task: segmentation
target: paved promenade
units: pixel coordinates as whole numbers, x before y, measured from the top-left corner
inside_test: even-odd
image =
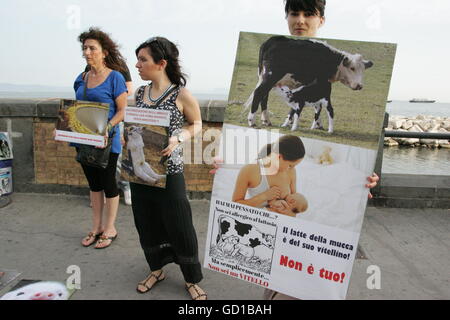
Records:
[[[81,290],[77,290],[72,299],[78,300],[91,299],[165,299],[188,300],[189,296],[184,289],[182,276],[177,265],[173,264],[166,267],[167,278],[150,292],[141,295],[135,291],[136,284],[148,275],[148,268],[139,244],[130,207],[121,204],[117,221],[118,239],[106,250],[97,250],[92,247],[85,248],[80,245],[81,238],[89,231],[91,215],[87,197],[77,196],[15,193],[10,205],[0,209],[0,269],[13,269],[22,273],[18,279],[0,292],[0,296],[20,279],[36,279],[65,281],[69,275],[65,271],[70,264],[81,267]],[[360,245],[366,259],[356,259],[347,299],[450,299],[450,209],[402,209],[368,207],[360,239]],[[262,299],[263,288],[207,270],[203,268],[204,276],[202,284],[211,299]],[[208,219],[209,202],[205,200],[191,201],[199,243],[200,257],[203,262]],[[367,269],[371,265],[377,265],[381,270],[381,289],[369,290],[366,285]]]

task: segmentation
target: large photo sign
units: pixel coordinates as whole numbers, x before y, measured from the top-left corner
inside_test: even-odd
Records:
[[[369,190],[365,187],[366,179],[373,172],[396,48],[394,44],[333,40],[321,40],[248,33],[241,33],[222,135],[220,150],[224,164],[216,173],[212,194],[204,266],[208,268],[290,296],[302,299],[345,299],[355,258]],[[321,110],[328,116],[322,118]]]
[[[109,109],[109,105],[105,103],[92,102],[73,100],[62,99],[57,122],[55,140],[63,141],[102,147],[105,143],[104,138],[106,131]]]
[[[123,179],[131,182],[165,188],[166,178],[167,157],[162,156],[161,151],[168,145],[168,127],[170,123],[170,112],[165,110],[148,109],[142,108],[128,107],[125,109],[124,130],[124,135],[125,143],[122,153],[122,169],[121,174]]]

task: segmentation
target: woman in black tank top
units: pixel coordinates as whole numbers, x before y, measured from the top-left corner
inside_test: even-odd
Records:
[[[139,234],[140,242],[151,271],[147,278],[138,284],[137,291],[143,293],[149,291],[158,282],[166,278],[162,269],[167,263],[174,262],[179,264],[185,280],[185,287],[193,300],[203,300],[207,298],[206,293],[196,284],[202,280],[201,266],[199,262],[197,237],[192,221],[191,207],[186,196],[185,184],[183,172],[182,143],[201,132],[202,124],[198,102],[184,86],[186,82],[185,76],[181,73],[178,61],[178,50],[173,43],[163,37],[154,37],[141,44],[136,50],[137,62],[136,66],[142,79],[151,81],[150,85],[139,87],[135,94],[136,107],[161,109],[170,111],[169,144],[160,154],[168,157],[166,189],[131,183],[132,206],[136,227]],[[185,120],[188,124],[186,128],[182,128]]]

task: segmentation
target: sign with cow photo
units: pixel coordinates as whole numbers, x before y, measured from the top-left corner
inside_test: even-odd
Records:
[[[212,193],[204,267],[289,296],[304,299],[345,299],[356,253],[369,191],[365,186],[374,168],[396,48],[394,44],[333,40],[322,40],[249,33],[241,33],[219,150],[219,157],[224,161],[215,175]],[[321,118],[322,108],[327,117]]]
[[[263,34],[241,32],[229,96],[229,105],[226,111],[224,122],[235,125],[269,129],[276,128],[282,132],[377,150],[379,136],[382,126],[396,48],[396,44],[324,39],[312,39],[290,36],[278,36]]]
[[[170,121],[170,112],[165,110],[161,110],[129,107],[125,107],[124,130],[124,138],[125,142],[122,153],[122,165],[121,176],[126,181],[158,187],[165,188],[166,178],[167,157],[161,156],[161,151],[167,147],[168,143],[168,128]]]

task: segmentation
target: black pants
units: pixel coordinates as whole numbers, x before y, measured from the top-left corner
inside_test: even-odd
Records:
[[[196,233],[192,221],[192,214],[190,205],[186,195],[184,176],[182,174],[168,175],[165,189],[138,184],[130,182],[133,214],[141,245],[148,263],[152,271],[161,269],[165,265],[172,262],[179,264],[186,282],[197,283],[203,279],[198,256],[198,245]]]
[[[110,153],[108,165],[105,169],[82,165],[85,176],[88,181],[91,192],[97,192],[104,191],[106,198],[113,198],[119,195],[119,191],[117,186],[116,177],[116,170],[117,162],[119,154],[114,153]]]

